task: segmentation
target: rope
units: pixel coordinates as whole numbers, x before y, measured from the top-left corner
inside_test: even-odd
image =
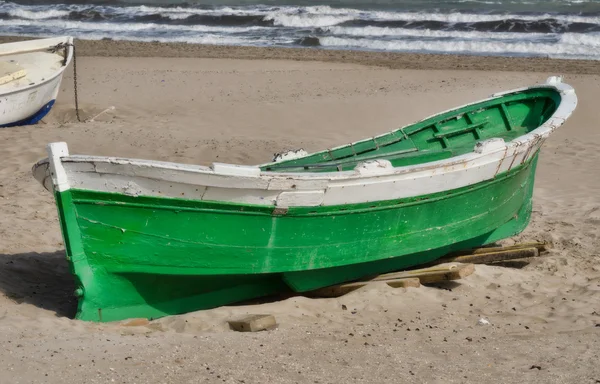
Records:
[[[73,69],[74,87],[75,107],[76,111],[76,115],[78,122],[81,122],[79,111],[78,102],[78,96],[77,77],[76,58],[76,54],[75,45],[73,44],[69,44],[73,49]],[[65,57],[66,55],[66,49],[65,51]]]
[[[78,103],[78,92],[77,79],[76,56],[76,52],[75,45],[71,43],[60,43],[55,46],[50,47],[48,50],[52,53],[56,53],[60,49],[64,49],[64,56],[63,65],[67,65],[67,59],[68,55],[67,51],[68,47],[72,47],[73,51],[73,68],[74,90],[75,103],[76,117],[79,123],[81,122]]]

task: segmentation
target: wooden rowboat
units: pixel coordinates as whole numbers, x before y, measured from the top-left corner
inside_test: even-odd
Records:
[[[73,56],[72,37],[59,37],[55,38],[42,39],[0,44],[0,128],[14,126],[36,124],[49,112],[56,100],[64,71],[69,64]]]
[[[299,150],[277,156],[275,161],[257,166],[213,163],[210,167],[123,158],[69,155],[66,143],[50,143],[48,149],[49,157],[34,165],[33,174],[55,197],[67,255],[76,280],[79,303],[77,318],[95,321],[110,321],[133,317],[157,317],[224,305],[289,289],[302,292],[429,262],[450,252],[483,245],[520,233],[529,222],[536,164],[542,142],[570,116],[578,103],[574,90],[555,76],[543,84],[498,94],[487,99],[447,111],[389,133],[311,155]]]

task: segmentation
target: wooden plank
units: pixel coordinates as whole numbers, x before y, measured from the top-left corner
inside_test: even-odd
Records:
[[[548,243],[542,242],[530,242],[517,244],[511,246],[491,247],[486,247],[476,248],[471,250],[467,253],[459,253],[459,255],[464,254],[472,254],[489,253],[498,251],[515,250],[521,249],[532,248],[532,247],[537,248],[540,253],[547,251],[552,246]]]
[[[384,281],[393,279],[410,278],[418,278],[421,284],[433,283],[451,280],[456,280],[471,275],[475,270],[474,264],[467,264],[451,263],[453,264],[440,265],[432,267],[411,270],[380,275],[370,280],[373,281]]]
[[[433,137],[437,139],[444,139],[465,133],[474,132],[478,128],[482,127],[489,123],[486,121],[482,122],[481,122],[473,124],[460,128],[450,131],[434,134]]]
[[[464,255],[440,259],[439,262],[458,262],[478,264],[485,264],[509,260],[537,257],[539,256],[539,250],[534,247],[529,248],[499,251],[495,251],[486,253],[478,253],[470,255]]]
[[[467,249],[451,252],[442,257],[444,259],[451,257],[476,254],[496,252],[498,251],[515,250],[530,248],[537,248],[540,254],[546,252],[552,248],[552,244],[544,242],[527,242],[506,246],[495,246],[491,245],[474,248]]]
[[[506,106],[503,102],[500,105],[500,110],[503,118],[509,131],[512,131],[514,128],[514,124]]]
[[[363,287],[364,287],[372,283],[374,281],[362,281],[358,282],[354,282],[326,287],[305,293],[306,296],[315,297],[326,297],[330,298],[335,297],[339,297]],[[384,281],[388,286],[395,288],[420,287],[420,282],[418,278],[402,278],[400,279],[391,279]]]
[[[266,330],[270,329],[276,326],[276,321],[274,315],[257,314],[253,314],[234,320],[229,320],[228,322],[231,328],[236,331],[243,332],[254,332]]]
[[[521,243],[509,246],[487,246],[462,250],[449,253],[438,260],[446,260],[452,257],[461,256],[504,251],[511,250],[516,250],[530,248],[537,248],[540,254],[547,252],[548,250],[552,248],[552,244],[544,242],[528,242],[524,243]],[[438,264],[443,261],[432,263],[433,264]]]

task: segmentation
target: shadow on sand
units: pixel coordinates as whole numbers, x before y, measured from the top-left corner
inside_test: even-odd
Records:
[[[68,266],[64,251],[42,253],[0,254],[0,290],[9,298],[17,303],[28,303],[38,307],[56,312],[56,316],[74,318],[77,308],[77,300],[74,295],[75,283]]]
[[[74,318],[77,310],[77,300],[74,295],[75,285],[74,279],[69,270],[68,264],[63,250],[49,253],[0,254],[0,290],[6,296],[17,303],[28,303],[47,310],[54,311],[58,317]],[[228,304],[234,306],[258,305],[282,301],[294,297],[308,297],[301,294],[289,291],[259,298]],[[436,284],[427,284],[427,286],[450,291],[460,286],[460,282],[450,281]],[[522,268],[524,262],[517,265],[509,265],[514,268]]]

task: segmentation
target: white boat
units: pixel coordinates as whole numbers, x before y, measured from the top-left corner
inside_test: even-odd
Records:
[[[68,66],[73,56],[73,38],[66,36],[54,38],[40,39],[0,44],[0,127],[5,127],[35,124],[48,114],[54,103],[58,94],[64,71]]]

